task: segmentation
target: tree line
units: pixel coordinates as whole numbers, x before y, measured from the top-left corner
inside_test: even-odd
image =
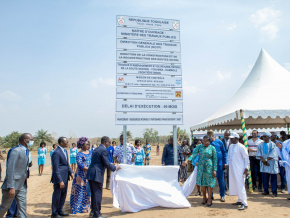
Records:
[[[168,138],[172,135],[172,131],[170,135],[159,135],[158,131],[152,128],[146,128],[143,132],[143,138],[141,137],[133,137],[132,133],[129,131],[127,131],[127,135],[128,141],[133,142],[137,139],[139,139],[144,143],[148,140],[150,144],[155,144],[159,143],[163,144],[167,144],[168,140]],[[41,142],[50,143],[56,143],[57,139],[54,139],[50,133],[49,135],[48,130],[39,129],[33,136],[34,140],[34,144],[30,149],[31,151],[34,147],[38,147]],[[13,131],[13,132],[3,137],[0,136],[0,146],[4,148],[11,148],[19,144],[19,138],[22,134],[17,131]],[[183,130],[178,127],[177,130],[177,134],[179,143],[184,139],[189,140],[189,134],[185,129]],[[112,138],[112,141],[116,141],[118,145],[119,141],[119,137],[115,137],[117,138]],[[123,134],[123,130],[122,132],[119,134]]]

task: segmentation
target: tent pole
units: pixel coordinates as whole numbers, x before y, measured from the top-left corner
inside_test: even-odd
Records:
[[[242,127],[243,133],[244,146],[246,147],[246,148],[248,152],[247,137],[245,123],[243,110],[240,110],[240,114]],[[249,165],[249,178],[248,176],[249,189],[250,193],[253,193],[252,180],[251,173],[251,169]]]

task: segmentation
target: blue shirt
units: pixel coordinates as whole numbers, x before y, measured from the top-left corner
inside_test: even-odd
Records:
[[[168,144],[166,145],[165,146],[163,150],[162,159],[162,164],[167,165],[174,165],[174,152],[173,145]],[[179,145],[178,147],[177,145],[177,152],[178,158],[177,156],[178,162],[178,164],[181,164],[182,156],[181,150]]]
[[[215,139],[215,141],[212,141],[210,144],[216,148],[217,157],[217,161],[218,165],[226,164],[227,162],[227,156],[224,145],[222,141],[218,139]]]
[[[109,155],[108,155],[110,163],[113,163],[113,160],[114,148],[115,147],[111,146],[105,149],[109,150],[108,151]]]

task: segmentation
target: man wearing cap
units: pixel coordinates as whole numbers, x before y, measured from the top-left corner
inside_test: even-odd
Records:
[[[238,195],[238,202],[237,202],[232,205],[239,205],[241,206],[237,209],[239,210],[243,210],[247,208],[248,206],[247,202],[247,198],[245,186],[245,178],[248,174],[249,162],[249,158],[247,150],[244,145],[242,145],[239,141],[239,136],[238,134],[233,132],[230,136],[231,144],[228,151],[228,156],[227,161],[228,159],[229,181],[229,195]]]
[[[278,147],[278,142],[281,146],[282,144],[282,142],[278,140],[278,136],[277,136],[276,132],[271,132],[271,140],[274,144],[275,142],[276,147],[276,151],[278,156],[278,163],[280,177],[281,183],[280,189],[281,187],[281,193],[285,193],[286,183],[286,178],[285,167],[283,165],[279,164],[279,161],[280,163],[282,159],[280,153],[281,155],[282,150],[283,149]]]
[[[268,191],[269,183],[269,179],[271,176],[271,187],[273,195],[273,197],[277,197],[277,174],[279,173],[278,162],[278,156],[276,150],[276,145],[271,141],[270,140],[271,135],[269,132],[265,132],[263,135],[264,142],[258,145],[257,152],[257,156],[260,160],[260,170],[262,173],[263,185],[264,191],[263,195],[269,195],[269,189]]]

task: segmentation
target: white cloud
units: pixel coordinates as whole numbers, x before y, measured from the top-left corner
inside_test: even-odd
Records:
[[[50,98],[50,93],[44,93],[43,96],[43,102],[45,106],[50,106],[51,104],[50,105],[51,96]]]
[[[231,77],[231,72],[222,73],[222,72],[218,70],[216,73],[217,76],[220,81],[224,81],[230,79]]]
[[[237,25],[234,21],[233,23],[226,27],[226,29],[231,31],[237,28]]]
[[[96,79],[91,80],[90,85],[95,88],[97,88],[101,86],[114,86],[115,84],[115,80],[113,79],[104,79],[101,77]]]
[[[259,31],[261,36],[261,42],[265,42],[273,40],[277,37],[279,30],[278,23],[279,25],[279,19],[281,15],[281,11],[272,9],[270,8],[266,8],[258,10],[255,13],[250,16],[250,20],[254,23],[256,28],[260,30]]]
[[[1,93],[0,94],[0,100],[1,98],[9,101],[18,101],[22,99],[22,97],[18,95],[11,91],[7,90]]]

